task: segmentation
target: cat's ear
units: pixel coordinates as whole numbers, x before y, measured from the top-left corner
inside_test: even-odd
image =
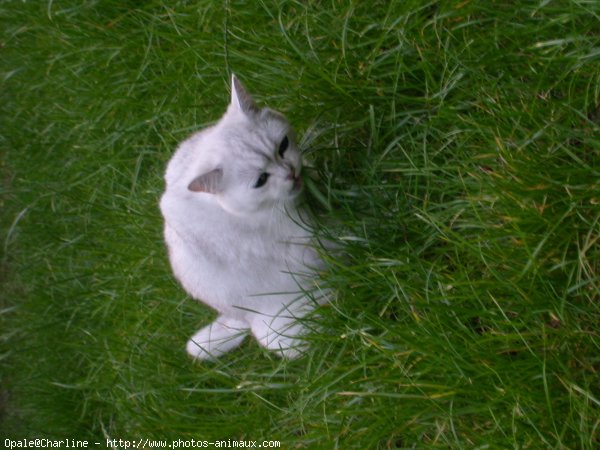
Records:
[[[259,111],[259,109],[250,95],[246,90],[242,84],[234,74],[232,74],[231,85],[231,100],[230,107],[238,111],[242,112],[246,114],[253,114]]]
[[[188,190],[195,192],[203,192],[215,194],[221,190],[221,185],[223,174],[222,170],[218,168],[199,176],[192,180],[188,186]]]

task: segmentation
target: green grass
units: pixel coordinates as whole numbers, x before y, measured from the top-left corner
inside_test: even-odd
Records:
[[[20,1],[0,1],[0,134],[2,193],[2,294],[0,305],[0,438],[40,437],[90,439],[280,439],[284,448],[597,448],[600,411],[600,282],[600,3],[588,0],[499,2],[489,1],[316,2]],[[322,310],[308,356],[285,363],[251,343],[215,363],[195,364],[184,353],[185,340],[214,313],[188,298],[171,276],[162,241],[159,205],[164,167],[179,141],[221,115],[228,101],[228,76],[233,70],[260,102],[287,113],[303,140],[316,180],[307,192],[320,217],[319,232],[344,245],[347,259],[333,263],[323,278],[337,293],[336,301]]]

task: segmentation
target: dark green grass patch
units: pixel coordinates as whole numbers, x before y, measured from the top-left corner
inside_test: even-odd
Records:
[[[3,438],[152,439],[216,439],[281,440],[283,448],[542,448],[595,448],[600,415],[599,368],[600,104],[600,9],[595,2],[294,2],[28,2],[0,1],[0,147],[2,154],[2,296],[0,300],[0,434]],[[172,278],[162,242],[158,200],[163,188],[162,171],[179,141],[220,116],[228,101],[228,77],[235,71],[260,103],[284,111],[298,130],[310,164],[307,195],[319,218],[318,233],[342,245],[345,258],[325,253],[332,267],[322,278],[337,294],[314,322],[310,353],[298,361],[282,362],[251,342],[215,363],[195,364],[184,353],[185,340],[214,313],[189,299]]]

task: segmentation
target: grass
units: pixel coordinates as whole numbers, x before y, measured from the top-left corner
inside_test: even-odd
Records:
[[[280,440],[284,448],[597,448],[600,411],[599,367],[600,159],[600,3],[583,0],[572,1],[234,2],[101,1],[27,2],[6,0],[0,3],[2,199],[2,297],[0,301],[0,436],[13,438],[140,439],[221,439]],[[314,169],[308,196],[320,216],[319,232],[344,245],[347,260],[334,260],[323,278],[338,294],[335,302],[323,309],[306,358],[282,362],[252,343],[213,364],[194,364],[184,353],[185,340],[214,313],[188,298],[171,277],[162,241],[159,207],[164,166],[180,140],[220,116],[228,101],[227,79],[233,70],[260,102],[285,112],[296,127]]]

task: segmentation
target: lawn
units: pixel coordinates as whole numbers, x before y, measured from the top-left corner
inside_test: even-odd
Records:
[[[600,400],[600,2],[590,0],[556,1],[214,1],[36,1],[4,0],[0,2],[0,153],[1,157],[0,438],[80,439],[106,444],[106,440],[279,440],[285,449],[506,448],[599,448]],[[306,196],[318,219],[316,233],[337,243],[345,256],[323,252],[331,267],[321,276],[336,297],[311,320],[310,352],[300,360],[282,361],[251,341],[215,363],[195,363],[185,355],[185,342],[194,331],[214,317],[213,311],[188,298],[172,277],[162,239],[162,221],[158,207],[165,165],[181,140],[220,117],[229,100],[228,78],[233,71],[259,102],[284,112],[295,126],[309,165]]]

